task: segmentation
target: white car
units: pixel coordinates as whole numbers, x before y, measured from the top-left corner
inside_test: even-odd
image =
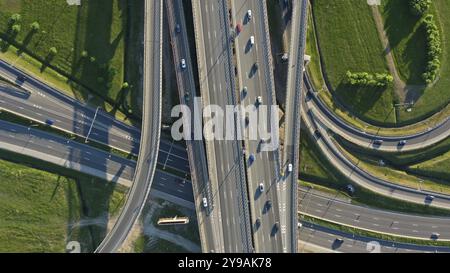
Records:
[[[186,69],[186,63],[185,59],[181,59],[181,67],[182,69]]]
[[[247,15],[249,22],[252,18],[252,11],[250,10],[247,11]]]
[[[206,207],[204,208],[208,207],[208,205],[207,198],[205,197],[202,199],[203,203],[203,207]]]
[[[256,101],[257,101],[258,104],[262,104],[262,97],[260,96],[258,96]]]
[[[290,164],[288,164],[288,171],[290,174],[293,170],[293,166],[290,162]]]
[[[298,228],[301,228],[302,227],[302,223],[300,222],[298,222]]]
[[[261,183],[260,182],[259,187],[260,192],[264,192],[264,185],[265,184]]]
[[[250,39],[250,46],[253,46],[255,42],[255,40],[254,36],[251,36]]]

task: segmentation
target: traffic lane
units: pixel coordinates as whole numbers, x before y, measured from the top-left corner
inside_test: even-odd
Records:
[[[191,182],[158,170],[156,170],[155,175],[154,182],[152,185],[152,189],[158,190],[190,202],[194,202],[194,200]]]
[[[96,109],[88,106],[72,98],[71,98],[57,90],[34,78],[28,75],[19,69],[10,65],[4,61],[0,59],[0,69],[1,73],[8,78],[13,81],[17,83],[16,79],[20,76],[26,78],[24,82],[20,84],[34,91],[30,97],[32,100],[36,94],[39,101],[44,98],[43,102],[49,102],[53,104],[70,105],[78,109],[83,109],[89,116],[93,116]],[[118,121],[113,117],[106,113],[101,113],[110,121],[106,124],[110,123],[124,131],[129,131],[133,134],[135,133],[139,133],[140,130],[132,126],[123,123]]]
[[[34,129],[28,130],[28,128],[0,121],[1,126],[0,133],[0,142],[21,146],[25,148],[43,152],[69,162],[78,163],[109,174],[122,177],[131,181],[134,174],[135,163],[119,157],[113,156],[101,151],[88,146],[83,148],[80,144],[40,132]]]
[[[138,145],[129,134],[119,131],[115,127],[107,128],[100,123],[100,116],[98,114],[94,124],[92,124],[93,119],[87,117],[83,110],[77,111],[72,110],[72,114],[66,115],[67,111],[58,108],[58,106],[32,103],[31,102],[22,100],[16,97],[7,96],[5,92],[0,92],[0,106],[11,111],[44,123],[48,120],[52,120],[53,124],[52,125],[78,135],[85,138],[90,133],[89,138],[104,144],[119,148],[119,149],[136,154],[138,150]]]
[[[309,82],[309,78],[305,75],[306,90],[309,90],[309,97],[312,98],[311,102],[317,111],[320,118],[327,121],[337,127],[341,135],[345,137],[349,140],[355,139],[358,143],[357,144],[365,143],[366,146],[370,148],[375,148],[381,150],[387,149],[391,151],[399,151],[412,150],[425,147],[440,141],[440,140],[444,139],[450,135],[450,118],[447,118],[435,126],[426,130],[413,135],[397,136],[385,136],[369,134],[350,125],[338,117],[328,109],[316,94]],[[373,140],[383,140],[382,145],[378,146],[373,145]],[[408,141],[405,145],[401,145],[398,143],[402,140]]]
[[[426,217],[412,215],[408,215],[397,213],[372,209],[367,208],[350,204],[337,200],[330,200],[329,198],[313,194],[308,194],[301,192],[301,198],[299,202],[299,211],[305,213],[337,222],[343,224],[355,226],[372,230],[379,232],[384,232],[401,236],[408,236],[417,237],[425,239],[430,239],[432,234],[436,232],[440,234],[440,239],[450,239],[450,218]]]
[[[256,158],[249,170],[250,176],[249,187],[251,195],[250,198],[255,207],[254,211],[255,217],[261,219],[261,224],[256,231],[256,239],[260,242],[257,250],[264,252],[277,252],[281,251],[282,247],[278,239],[280,232],[274,233],[274,225],[279,219],[277,218],[278,204],[276,191],[267,190],[264,195],[259,192],[259,184],[262,183],[266,190],[271,188],[273,179],[273,168],[274,160],[269,160],[268,155],[264,152],[259,152],[260,140],[252,141],[247,141],[248,147],[248,155],[253,154]],[[254,1],[247,1],[244,3],[239,2],[235,2],[237,23],[241,23],[244,26],[236,39],[236,46],[239,59],[238,63],[243,87],[247,89],[246,97],[242,97],[242,103],[246,106],[255,105],[257,97],[261,96],[264,105],[268,102],[270,90],[265,86],[265,82],[261,77],[261,69],[266,69],[262,67],[254,71],[254,65],[258,60],[262,58],[262,51],[258,52],[258,47],[260,43],[260,32],[256,31],[256,25],[262,27],[260,22],[263,19],[253,16],[252,20],[247,20],[247,11],[252,9],[255,15],[257,10]],[[268,200],[272,201],[273,207],[267,211],[265,209]],[[252,47],[250,43],[250,36],[255,36],[255,43]],[[255,111],[258,111],[255,106]]]
[[[433,253],[437,252],[442,253],[450,253],[450,247],[440,247],[399,243],[390,241],[380,240],[368,237],[350,234],[302,221],[302,226],[300,229],[300,240],[306,242],[307,242],[340,252],[349,253],[370,253],[375,250],[377,253],[377,248],[373,249],[374,242],[380,245],[379,253],[409,253],[420,252]],[[342,239],[344,242],[339,242],[335,239]]]
[[[309,109],[303,99],[302,101],[303,107],[301,107],[302,111],[302,116],[307,124],[307,127],[311,134],[314,134],[314,130],[317,129],[322,132],[322,136],[317,142],[317,144],[329,161],[342,173],[352,178],[352,182],[383,195],[402,200],[406,200],[414,203],[449,209],[450,207],[449,203],[450,197],[445,195],[418,190],[391,183],[372,176],[353,164],[350,160],[340,153],[339,149],[333,143],[330,136],[328,136],[324,126],[320,122],[316,123],[313,112]],[[432,202],[427,202],[427,196],[432,193],[435,197]]]
[[[213,141],[214,148],[216,148],[218,181],[220,190],[221,214],[224,234],[225,248],[225,252],[243,252],[243,244],[240,223],[236,221],[240,218],[239,213],[238,202],[232,202],[233,196],[237,197],[236,191],[240,178],[238,174],[231,169],[234,165],[235,159],[234,153],[236,148],[230,141]],[[230,105],[232,100],[232,95],[228,94],[234,90],[228,90],[226,83],[227,64],[226,56],[223,54],[228,41],[227,37],[220,36],[225,32],[222,27],[229,27],[220,25],[217,18],[221,19],[225,15],[221,5],[215,6],[213,1],[208,1],[203,10],[207,20],[206,29],[207,34],[210,38],[212,34],[216,37],[219,35],[218,39],[208,39],[209,46],[206,47],[206,60],[210,62],[210,68],[207,76],[209,82],[213,88],[210,93],[210,103],[222,106]],[[216,11],[209,13],[208,9]],[[219,86],[215,85],[219,82]]]

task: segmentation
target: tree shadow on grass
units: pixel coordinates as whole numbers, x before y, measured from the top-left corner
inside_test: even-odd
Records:
[[[381,117],[377,120],[370,118],[370,114],[373,113],[377,103],[381,98],[384,92],[388,92],[387,88],[383,87],[364,87],[352,86],[343,82],[341,82],[333,93],[332,91],[333,100],[340,107],[347,110],[351,115],[369,123],[376,123],[381,124],[388,121],[393,112],[393,108],[387,109],[382,113],[378,113]],[[382,122],[380,118],[384,120]]]

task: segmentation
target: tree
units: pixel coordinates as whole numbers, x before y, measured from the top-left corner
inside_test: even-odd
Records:
[[[52,57],[53,56],[57,55],[58,51],[57,51],[56,47],[52,47],[49,49],[49,53]]]
[[[124,82],[122,85],[122,89],[124,90],[129,88],[129,86],[128,82]]]
[[[12,24],[20,22],[21,18],[21,15],[17,13],[16,13],[12,15],[11,15],[10,19],[9,19],[11,23],[14,23]]]
[[[30,28],[33,29],[31,30],[35,32],[39,31],[40,27],[40,24],[36,21],[34,21],[30,26]]]
[[[89,59],[90,62],[93,63],[97,60],[96,59],[94,56],[91,56]]]
[[[83,52],[82,50],[81,56],[84,58],[88,57],[88,53],[85,49]]]
[[[11,29],[14,34],[18,34],[21,30],[21,25],[17,24],[13,24],[15,25],[12,25]]]
[[[411,11],[414,15],[422,17],[427,11],[429,8],[431,4],[431,0],[410,0],[409,2]]]

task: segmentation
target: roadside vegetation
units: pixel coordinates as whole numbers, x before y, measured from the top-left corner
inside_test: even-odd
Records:
[[[126,119],[124,113],[129,114],[126,96],[130,88],[136,85],[133,81],[140,80],[132,73],[137,73],[135,69],[126,73],[125,53],[128,34],[128,9],[127,2],[123,0],[86,0],[79,6],[69,6],[66,1],[50,0],[39,0],[29,1],[1,1],[0,6],[0,58],[14,64],[53,86],[80,100],[102,106],[111,113],[121,119]],[[135,62],[132,67],[138,67]],[[137,39],[133,36],[135,44]]]
[[[449,55],[450,45],[448,39],[450,32],[450,2],[445,0],[421,1],[404,1],[388,0],[381,3],[380,10],[384,20],[385,30],[390,42],[398,71],[410,90],[407,95],[407,103],[413,102],[412,111],[408,112],[401,107],[397,114],[398,125],[411,124],[425,119],[442,110],[446,113],[442,116],[449,116],[448,105],[450,101],[450,78]]]
[[[394,106],[394,96],[392,87],[384,87],[378,88],[362,86],[354,86],[347,84],[346,77],[347,71],[364,72],[371,74],[389,72],[387,67],[371,10],[366,1],[353,0],[343,1],[316,0],[312,2],[314,21],[317,33],[318,42],[326,81],[333,98],[333,103],[342,108],[347,109],[354,115],[365,121],[377,124],[385,124],[392,125],[396,124]]]
[[[120,210],[124,196],[124,190],[99,179],[95,179],[84,175],[69,173],[62,175],[29,167],[35,165],[45,169],[45,165],[25,157],[7,152],[1,151],[0,156],[0,219],[0,252],[65,252],[67,242],[72,241],[79,241],[83,252],[93,251],[105,235],[109,214],[113,216]],[[19,162],[13,164],[9,160]]]

